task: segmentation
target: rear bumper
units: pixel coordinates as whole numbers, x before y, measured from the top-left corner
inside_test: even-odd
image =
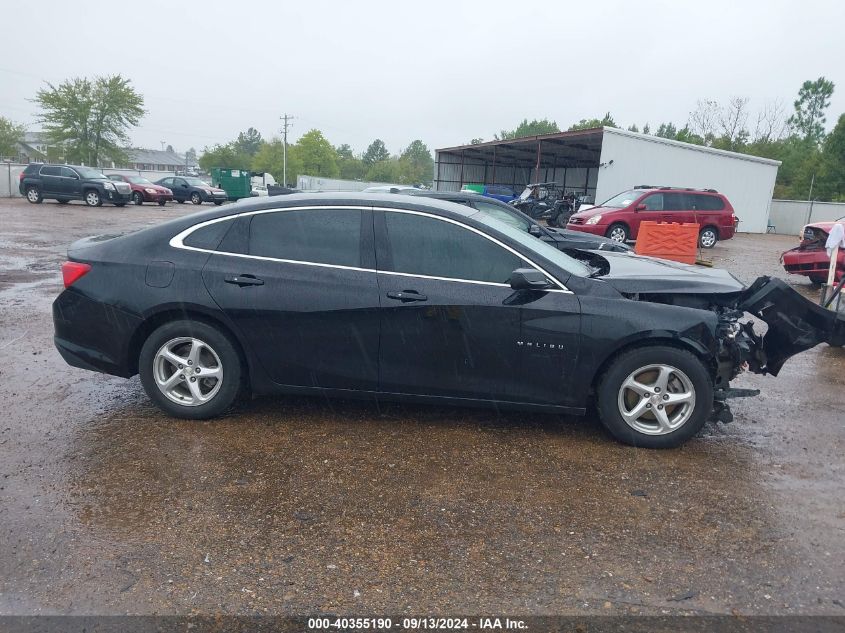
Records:
[[[123,377],[130,377],[135,373],[134,364],[129,357],[129,344],[132,335],[141,323],[141,319],[109,305],[94,301],[82,294],[71,289],[61,293],[53,303],[54,341],[57,349],[65,361],[72,366]]]
[[[735,230],[734,226],[718,226],[719,240],[724,240],[731,239],[735,234]]]

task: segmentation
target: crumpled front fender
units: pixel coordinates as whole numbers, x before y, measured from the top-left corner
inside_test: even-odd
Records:
[[[803,297],[783,281],[765,276],[759,278],[749,287],[741,293],[737,307],[759,318],[769,326],[761,342],[766,361],[763,372],[777,375],[785,362],[791,357],[824,342],[834,346],[842,346],[845,342],[845,320],[834,312],[824,308]]]

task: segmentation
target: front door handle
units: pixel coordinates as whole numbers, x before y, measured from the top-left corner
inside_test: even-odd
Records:
[[[394,291],[387,292],[387,296],[388,298],[400,301],[404,303],[410,302],[427,301],[427,296],[421,294],[416,291],[410,290],[405,290],[400,292]]]
[[[254,275],[246,274],[234,275],[226,276],[223,280],[227,283],[237,285],[240,287],[249,286],[259,286],[264,284],[264,280],[256,278]]]

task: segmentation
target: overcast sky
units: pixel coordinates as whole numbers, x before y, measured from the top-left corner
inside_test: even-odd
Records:
[[[845,108],[845,3],[838,1],[622,1],[554,2],[504,1],[350,2],[174,1],[116,2],[40,0],[36,14],[0,25],[0,114],[36,129],[36,106],[29,101],[46,80],[57,84],[68,77],[118,73],[130,78],[145,98],[146,117],[131,133],[134,145],[158,149],[162,140],[180,150],[226,142],[252,125],[266,138],[278,135],[283,112],[294,115],[291,141],[312,128],[319,128],[333,144],[349,143],[358,153],[379,136],[394,154],[417,137],[433,148],[462,144],[477,136],[488,139],[525,118],[553,118],[562,129],[583,118],[601,117],[609,110],[620,126],[673,121],[682,125],[700,97],[725,101],[733,95],[749,96],[752,111],[780,98],[789,110],[803,80],[823,76],[837,83],[827,121],[829,129]]]

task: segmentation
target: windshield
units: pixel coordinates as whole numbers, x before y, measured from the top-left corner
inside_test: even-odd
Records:
[[[84,167],[76,167],[75,169],[82,179],[106,179],[106,176],[98,170],[90,168]]]
[[[544,242],[484,212],[472,216],[473,218],[503,234],[517,242],[529,253],[535,253],[570,273],[583,277],[589,277],[593,271],[586,265]]]
[[[186,177],[185,179],[190,185],[200,187],[210,187],[210,185],[198,178]]]
[[[620,193],[599,205],[603,207],[623,208],[632,204],[643,192],[635,190],[630,190]]]
[[[526,187],[520,195],[519,198],[520,200],[524,200],[531,196],[532,194],[533,189],[531,188]]]
[[[127,179],[130,183],[141,185],[154,184],[146,178],[138,176],[128,176]]]

